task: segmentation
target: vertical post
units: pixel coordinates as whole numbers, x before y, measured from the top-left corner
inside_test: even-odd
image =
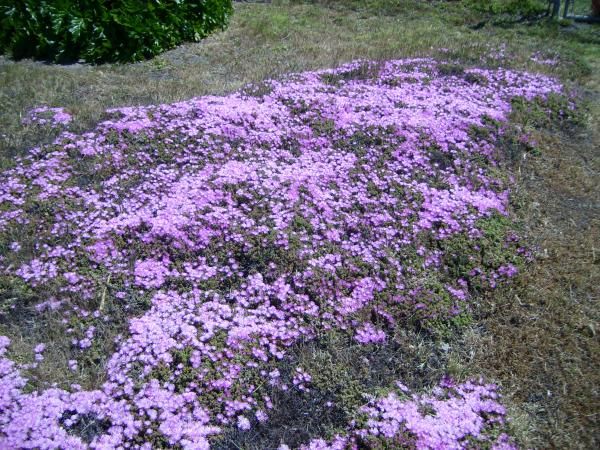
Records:
[[[552,8],[551,15],[551,17],[555,17],[554,18],[558,17],[560,10],[560,0],[550,0]]]
[[[569,6],[571,2],[571,0],[565,0],[565,3],[563,13],[563,18],[566,18],[568,16],[568,12]]]

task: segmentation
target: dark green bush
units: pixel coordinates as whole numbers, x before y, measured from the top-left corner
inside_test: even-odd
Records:
[[[225,26],[232,11],[232,0],[0,0],[0,52],[9,53],[16,59],[30,57],[63,63],[83,59],[91,63],[137,61],[149,58],[186,41],[198,41],[214,30]]]

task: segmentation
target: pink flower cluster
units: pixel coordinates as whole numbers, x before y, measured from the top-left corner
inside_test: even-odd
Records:
[[[300,367],[298,367],[293,375],[292,382],[295,387],[299,390],[308,392],[310,390],[309,386],[312,380],[311,374],[309,374]]]
[[[381,63],[355,62],[330,70],[292,75],[279,81],[267,81],[260,97],[241,92],[222,97],[208,96],[172,104],[115,109],[95,130],[79,135],[65,132],[51,145],[34,148],[0,176],[0,232],[12,249],[0,261],[0,272],[29,284],[46,307],[65,315],[64,321],[80,318],[80,328],[65,331],[75,334],[68,366],[75,374],[84,362],[75,359],[95,343],[98,321],[112,321],[111,313],[136,310],[107,365],[106,381],[94,391],[26,390],[27,373],[20,373],[6,355],[7,339],[3,337],[0,359],[0,448],[146,448],[177,445],[187,449],[208,448],[211,437],[226,426],[245,430],[277,413],[262,384],[284,388],[276,367],[291,345],[332,329],[349,330],[360,343],[379,344],[412,313],[454,315],[468,306],[468,285],[479,271],[458,278],[451,273],[436,243],[458,236],[478,237],[480,220],[507,213],[508,187],[488,169],[496,164],[493,142],[471,132],[493,121],[505,120],[515,95],[531,99],[561,90],[560,84],[545,76],[505,70],[470,69],[483,82],[441,73],[435,60],[414,59]],[[429,422],[431,435],[454,444],[460,436],[477,435],[483,426],[479,402],[487,391],[464,387],[449,399],[400,401],[390,397],[367,411],[379,436],[391,436],[399,423],[420,434]],[[311,374],[298,371],[292,383],[307,390]],[[499,279],[514,275],[515,266],[505,265],[492,275]],[[424,402],[434,405],[436,421],[417,411]],[[433,278],[441,280],[434,295],[422,283]],[[83,438],[83,422],[94,422],[94,434]],[[458,427],[454,433],[445,434],[445,420]],[[451,407],[466,408],[467,415],[454,416]]]
[[[10,341],[4,337],[0,337],[0,378],[3,383],[0,393],[0,448],[85,449],[91,447],[80,438],[71,434],[71,430],[76,429],[84,417],[90,418],[107,430],[93,440],[92,448],[119,448],[137,436],[150,435],[153,431],[161,433],[172,445],[178,443],[187,449],[209,448],[207,437],[220,431],[218,427],[208,425],[209,417],[205,409],[201,407],[195,395],[176,394],[159,386],[156,380],[150,381],[130,402],[112,397],[104,391],[76,391],[71,393],[60,389],[52,388],[42,392],[24,393],[22,389],[28,383],[20,375],[13,362],[4,357]],[[152,421],[158,419],[160,412],[160,425],[157,430],[153,430]],[[151,444],[145,444],[137,448],[151,449]]]
[[[358,443],[368,443],[378,448],[377,443],[385,442],[397,448],[415,448],[421,450],[477,448],[485,447],[497,450],[507,450],[516,448],[507,435],[501,432],[504,422],[505,408],[498,403],[497,388],[493,385],[469,382],[457,385],[449,380],[443,380],[442,384],[429,395],[415,395],[405,390],[393,391],[384,397],[373,400],[361,410],[364,415],[359,422],[349,426],[348,435],[339,435],[329,442],[322,439],[316,439],[301,447],[302,450],[338,450],[363,448]]]
[[[384,331],[377,329],[370,323],[366,323],[356,330],[355,339],[359,342],[363,344],[376,343],[381,343],[386,340],[386,336]]]
[[[72,116],[63,109],[65,108],[57,107],[49,107],[43,106],[41,107],[37,107],[29,111],[26,117],[22,121],[23,124],[34,124],[55,126],[66,125],[72,121]]]

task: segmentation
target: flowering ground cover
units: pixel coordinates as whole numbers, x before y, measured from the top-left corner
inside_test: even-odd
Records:
[[[382,63],[354,62],[335,69],[298,74],[252,86],[228,96],[207,96],[172,104],[111,109],[94,130],[79,135],[65,130],[53,143],[34,148],[0,176],[0,236],[7,251],[0,263],[16,294],[1,313],[10,320],[24,298],[40,313],[52,311],[58,332],[71,336],[70,345],[53,358],[45,357],[53,343],[41,342],[31,349],[31,361],[12,361],[10,338],[0,340],[0,446],[15,448],[150,448],[159,447],[206,448],[232,426],[243,432],[266,425],[276,413],[270,393],[280,389],[310,394],[314,375],[299,365],[286,379],[278,368],[292,346],[334,332],[344,332],[359,345],[382,346],[405,326],[441,335],[470,321],[472,295],[493,288],[514,276],[528,255],[509,228],[509,179],[498,169],[503,157],[495,143],[512,133],[506,122],[512,104],[542,106],[562,92],[562,85],[548,76],[500,69],[469,69],[428,59],[407,59]],[[444,379],[431,393],[412,393],[399,381],[360,406],[341,432],[305,443],[308,448],[341,448],[365,445],[401,445],[421,448],[510,447],[496,387],[478,382],[457,383]],[[44,380],[44,364],[61,365],[68,382]],[[515,137],[514,144],[529,150],[536,145],[526,134]],[[93,380],[87,375],[102,365],[103,374]],[[55,126],[69,125],[55,116]]]

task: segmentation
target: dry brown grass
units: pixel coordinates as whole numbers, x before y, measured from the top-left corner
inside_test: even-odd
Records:
[[[591,105],[586,128],[546,131],[541,132],[541,156],[521,162],[518,169],[517,195],[524,199],[519,215],[523,219],[528,241],[538,248],[538,259],[520,278],[517,284],[486,302],[487,313],[481,324],[487,330],[476,345],[477,355],[472,367],[503,383],[505,395],[509,396],[521,440],[529,446],[540,448],[598,448],[598,415],[600,411],[600,344],[599,339],[600,257],[600,93],[597,78],[588,81],[585,96]]]

